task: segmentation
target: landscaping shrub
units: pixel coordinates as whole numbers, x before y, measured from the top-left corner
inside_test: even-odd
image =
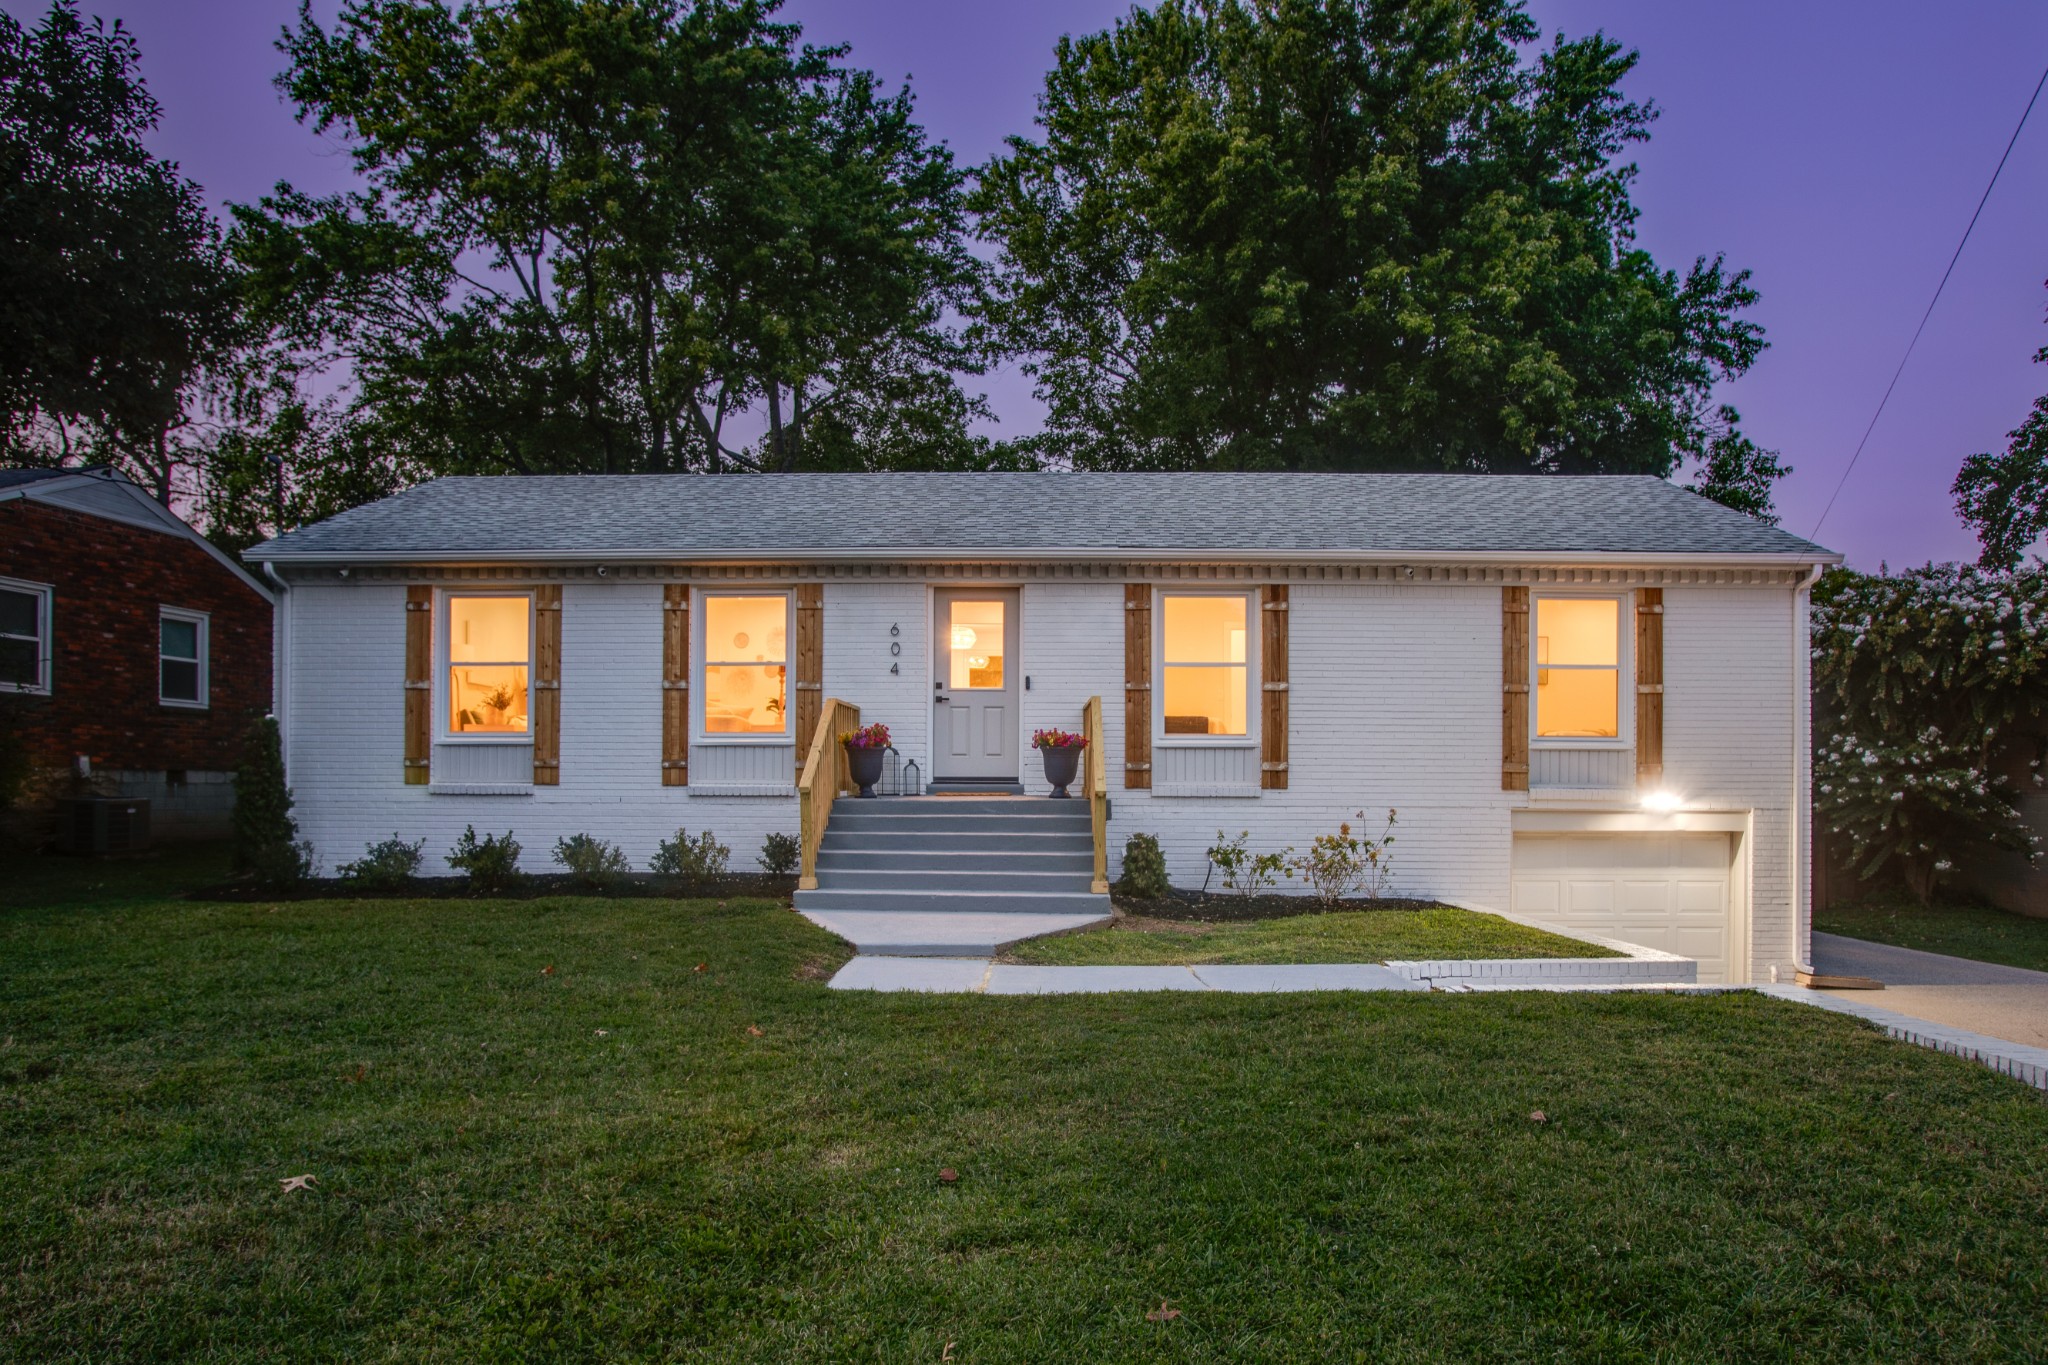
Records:
[[[257,886],[270,890],[285,891],[295,889],[310,879],[314,871],[315,851],[310,841],[298,840],[260,846],[253,850],[246,868]]]
[[[472,890],[488,894],[511,890],[523,879],[517,863],[522,849],[510,832],[501,837],[486,835],[480,841],[472,825],[466,827],[446,861],[450,867],[465,874]]]
[[[800,865],[801,853],[801,842],[798,836],[775,831],[766,836],[761,854],[757,861],[767,873],[777,876],[785,876],[795,872]]]
[[[1248,849],[1249,831],[1243,831],[1234,839],[1229,839],[1219,829],[1216,843],[1208,851],[1209,861],[1215,869],[1222,871],[1225,890],[1244,897],[1256,896],[1289,875],[1289,856],[1293,851],[1291,847],[1280,852],[1253,854]]]
[[[1118,885],[1121,893],[1135,898],[1158,899],[1165,898],[1170,890],[1165,860],[1158,838],[1153,834],[1133,833],[1127,841],[1123,855],[1122,870]]]
[[[685,830],[679,828],[675,836],[662,842],[650,863],[650,868],[655,874],[678,884],[687,892],[702,889],[725,875],[730,854],[730,848],[719,843],[710,831],[704,832],[693,841]]]
[[[389,839],[367,845],[364,858],[343,864],[337,868],[337,876],[355,888],[370,891],[397,891],[407,889],[417,876],[423,861],[424,839],[409,844],[395,833]]]
[[[610,890],[631,873],[631,862],[616,844],[580,833],[557,841],[553,856],[554,862],[565,868],[578,886],[597,891]]]
[[[236,772],[232,818],[234,867],[238,870],[258,872],[259,880],[270,881],[264,869],[275,875],[298,863],[310,868],[310,854],[296,848],[298,829],[290,811],[294,803],[286,783],[279,728],[275,718],[265,717],[254,722],[245,733],[241,763]]]
[[[1390,845],[1395,841],[1392,832],[1397,813],[1390,808],[1382,835],[1377,840],[1354,832],[1351,822],[1341,822],[1337,833],[1316,835],[1308,852],[1290,861],[1288,869],[1308,883],[1319,902],[1328,908],[1351,894],[1360,892],[1377,901],[1391,885]],[[1362,825],[1365,819],[1362,810],[1353,815]]]
[[[1894,575],[1830,571],[1814,590],[1811,629],[1815,707],[1815,802],[1826,828],[1846,841],[1854,875],[1866,879],[1895,876],[1924,904],[1956,862],[1988,848],[2006,848],[2034,857],[2034,844],[2018,814],[2021,789],[2041,784],[2041,733],[2048,710],[2048,570],[2038,564],[2010,573],[1951,565],[1931,565]]]

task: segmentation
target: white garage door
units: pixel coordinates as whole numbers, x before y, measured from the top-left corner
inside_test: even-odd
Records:
[[[1730,883],[1731,842],[1728,834],[1646,834],[1516,835],[1512,858],[1512,906],[1515,912],[1697,959],[1700,983],[1728,982],[1732,941]]]

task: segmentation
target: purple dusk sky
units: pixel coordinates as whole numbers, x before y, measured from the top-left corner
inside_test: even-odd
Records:
[[[1653,142],[1639,149],[1640,240],[1668,268],[1717,251],[1753,273],[1771,346],[1749,375],[1725,389],[1757,441],[1780,450],[1796,470],[1778,492],[1786,528],[1812,533],[2048,57],[2048,7],[2016,0],[1963,0],[1939,7],[1899,0],[1786,4],[1783,0],[1531,0],[1546,31],[1606,31],[1643,54],[1628,90],[1662,107]],[[2030,358],[2047,340],[2048,107],[2036,109],[1891,403],[1819,537],[1864,569],[1975,554],[1947,493],[1959,460],[1973,451],[1999,449],[2048,380]],[[281,178],[318,192],[346,183],[346,156],[297,127],[269,83],[280,64],[271,44],[297,0],[83,0],[84,12],[124,19],[141,43],[146,78],[166,109],[156,144],[219,201],[252,199]],[[1034,102],[1058,35],[1100,29],[1129,8],[1116,0],[791,0],[785,11],[816,42],[850,42],[853,60],[893,80],[911,77],[924,124],[970,166],[997,150],[1005,134],[1031,131]],[[986,382],[1005,434],[1033,430],[1039,410],[1022,375],[1005,374]],[[31,24],[44,8],[33,0],[0,0],[0,8]]]

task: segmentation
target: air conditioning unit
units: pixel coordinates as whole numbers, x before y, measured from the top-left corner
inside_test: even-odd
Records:
[[[79,854],[118,854],[142,851],[148,847],[150,836],[150,802],[146,799],[99,797],[63,798],[58,804],[58,840],[61,851]]]

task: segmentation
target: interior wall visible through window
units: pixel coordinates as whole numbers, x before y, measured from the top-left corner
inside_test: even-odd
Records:
[[[1166,594],[1162,601],[1162,720],[1164,736],[1248,737],[1249,647],[1249,599],[1243,595],[1208,595]]]
[[[751,595],[712,594],[704,598],[703,730],[706,735],[741,736],[779,736],[788,733],[788,597],[787,593]]]
[[[526,737],[530,724],[531,598],[523,595],[451,595],[447,600],[448,733],[466,736]]]
[[[1538,597],[1534,614],[1535,736],[1544,739],[1615,739],[1620,735],[1620,600],[1609,598]]]

